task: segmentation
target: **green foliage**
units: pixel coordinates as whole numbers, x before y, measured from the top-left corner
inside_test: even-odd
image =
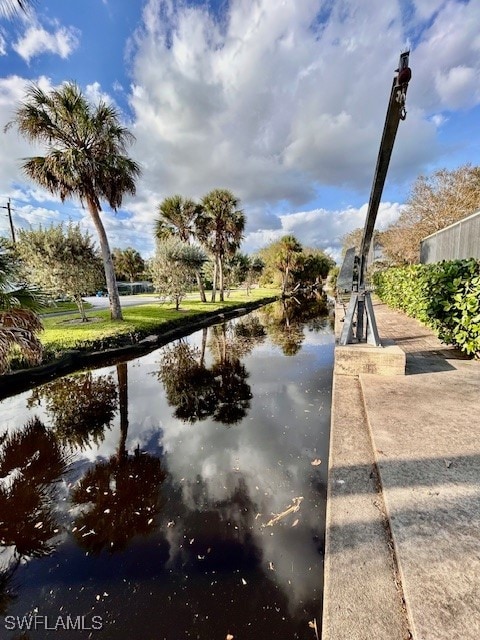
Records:
[[[480,261],[470,259],[466,260],[445,261],[427,265],[420,264],[388,269],[375,274],[374,279],[377,293],[382,300],[391,306],[401,310],[432,328],[443,342],[455,345],[469,355],[480,356]]]
[[[62,224],[36,230],[21,230],[16,247],[29,280],[32,284],[40,286],[54,298],[64,294],[74,300],[84,320],[86,320],[83,303],[82,296],[91,293],[104,285],[104,278],[101,260],[89,234],[82,232],[79,225],[70,224],[65,228]]]
[[[112,258],[113,258],[115,273],[118,280],[125,280],[131,282],[135,281],[142,277],[145,270],[145,263],[139,252],[131,247],[129,247],[123,250],[117,248],[113,250]]]
[[[45,331],[42,336],[42,342],[50,357],[58,357],[63,351],[71,349],[96,351],[129,344],[153,333],[160,333],[196,318],[204,317],[209,313],[235,308],[259,300],[278,296],[279,291],[274,289],[254,289],[249,296],[244,290],[233,291],[229,299],[221,303],[204,303],[189,296],[183,302],[181,311],[156,303],[124,308],[124,322],[120,324],[110,320],[108,311],[95,311],[90,314],[92,322],[83,323],[69,315],[44,318]]]
[[[153,283],[156,291],[162,296],[175,302],[177,311],[181,301],[193,286],[195,274],[201,267],[206,258],[205,254],[198,245],[190,245],[185,242],[174,237],[169,237],[157,242],[157,249],[152,267]]]

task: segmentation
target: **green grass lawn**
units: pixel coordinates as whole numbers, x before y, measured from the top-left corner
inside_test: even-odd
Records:
[[[149,304],[122,308],[124,321],[120,322],[111,321],[109,310],[90,311],[87,316],[93,320],[87,323],[81,323],[79,314],[73,314],[43,318],[44,330],[40,336],[42,343],[48,352],[57,354],[68,349],[97,348],[106,348],[112,346],[123,337],[145,335],[161,330],[161,325],[198,314],[236,307],[261,299],[280,295],[280,289],[253,289],[248,297],[245,290],[233,290],[225,302],[203,303],[190,296],[181,303],[179,312],[175,310],[171,303],[153,302]]]
[[[69,311],[79,311],[77,306],[74,302],[66,301],[64,302],[58,302],[47,307],[43,307],[38,311],[42,315],[46,315]],[[86,301],[84,304],[86,310],[91,309],[92,305]]]

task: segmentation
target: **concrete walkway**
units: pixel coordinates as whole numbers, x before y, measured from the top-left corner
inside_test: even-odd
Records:
[[[477,640],[480,636],[480,440],[478,436],[480,409],[480,362],[466,359],[454,349],[441,344],[431,332],[416,321],[376,303],[375,312],[381,337],[394,340],[407,354],[406,376],[384,376],[364,374],[358,377],[335,374],[328,493],[323,640],[402,640],[412,637],[416,640]]]

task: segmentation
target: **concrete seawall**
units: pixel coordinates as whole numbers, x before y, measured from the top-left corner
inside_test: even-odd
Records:
[[[404,370],[399,363],[383,368],[381,360],[387,355],[384,348],[364,359],[344,353],[338,358],[338,350],[366,348],[359,345],[337,348],[333,390],[326,532],[323,640],[477,640],[480,634],[480,544],[478,536],[480,521],[480,444],[476,435],[480,403],[480,362],[466,359],[456,350],[441,344],[431,332],[415,321],[376,302],[375,311],[381,337],[404,354]]]

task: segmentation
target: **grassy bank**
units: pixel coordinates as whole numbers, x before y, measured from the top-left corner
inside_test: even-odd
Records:
[[[171,303],[154,303],[123,308],[124,322],[114,322],[109,319],[110,313],[107,309],[88,313],[91,322],[81,324],[79,316],[70,314],[42,319],[45,331],[40,335],[47,354],[53,357],[69,349],[94,350],[109,348],[131,342],[135,342],[150,333],[156,333],[184,322],[186,319],[225,309],[226,310],[280,294],[279,289],[255,289],[247,296],[245,290],[233,291],[224,302],[204,303],[192,298],[183,301],[179,311],[175,311]]]

